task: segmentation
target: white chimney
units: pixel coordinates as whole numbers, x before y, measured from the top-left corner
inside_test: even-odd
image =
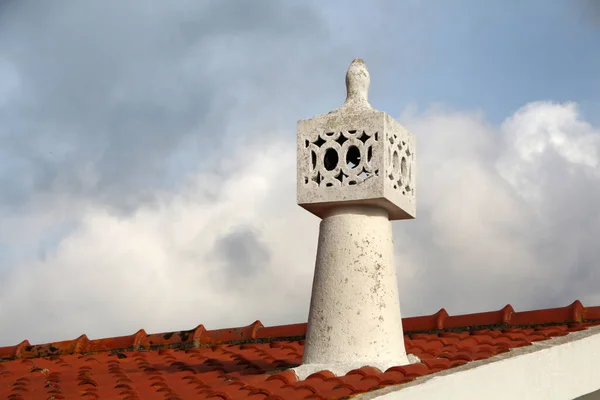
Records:
[[[373,109],[367,100],[370,78],[364,61],[356,58],[351,64],[346,75],[347,99],[339,109],[298,123],[298,165],[297,199],[299,205],[321,218],[315,270],[303,362],[295,371],[301,380],[313,372],[326,369],[342,375],[352,369],[368,365],[384,370],[392,366],[408,364],[404,343],[394,255],[391,220],[415,218],[415,137],[386,113]]]

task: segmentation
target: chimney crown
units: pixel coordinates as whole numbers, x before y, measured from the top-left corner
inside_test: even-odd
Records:
[[[332,208],[344,205],[369,205],[387,209],[390,220],[411,219],[416,217],[415,178],[415,136],[387,114],[372,108],[368,101],[368,91],[370,83],[370,76],[363,59],[354,59],[346,74],[347,97],[343,105],[330,113],[298,122],[297,149],[298,153],[297,164],[297,201],[300,206],[323,219]]]

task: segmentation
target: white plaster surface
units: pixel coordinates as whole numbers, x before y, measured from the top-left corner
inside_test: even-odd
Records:
[[[411,219],[416,216],[416,201],[415,140],[414,135],[387,114],[373,109],[368,101],[369,75],[363,60],[357,59],[352,62],[346,75],[347,97],[345,103],[339,108],[327,114],[298,122],[298,140],[297,144],[298,158],[297,203],[322,219],[332,207],[342,204],[371,205],[387,209],[390,220]]]
[[[443,399],[447,400],[460,399],[493,399],[546,400],[573,399],[600,389],[600,368],[598,364],[600,357],[600,327],[594,327],[584,331],[575,332],[565,336],[535,343],[486,360],[472,362],[462,366],[421,378],[408,384],[394,386],[356,396],[355,399],[364,399],[391,400],[395,399],[410,400]]]
[[[303,360],[303,365],[295,369],[301,380],[313,372],[327,369],[342,375],[352,369],[368,365],[384,370],[392,366],[409,364],[404,344],[393,248],[391,223],[385,209],[366,206],[344,206],[330,210],[328,215],[321,221],[314,279]]]

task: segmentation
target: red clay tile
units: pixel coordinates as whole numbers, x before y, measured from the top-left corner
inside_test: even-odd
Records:
[[[305,336],[306,332],[307,325],[305,322],[300,324],[296,324],[279,326],[269,327],[263,327],[257,331],[256,338],[264,339],[265,338],[274,338],[297,337],[301,337]]]
[[[578,301],[567,307],[516,313],[508,305],[500,311],[449,317],[443,309],[431,316],[404,319],[406,351],[419,356],[422,362],[406,366],[393,367],[384,372],[371,367],[356,369],[340,377],[334,377],[330,371],[319,371],[299,383],[294,372],[286,369],[301,362],[306,324],[299,324],[264,328],[259,320],[247,327],[208,331],[201,325],[193,330],[149,335],[141,330],[134,335],[90,341],[85,335],[73,340],[33,346],[27,341],[0,350],[0,381],[0,398],[21,399],[53,398],[58,399],[80,398],[123,399],[240,399],[319,399],[340,398],[390,385],[401,384],[438,371],[450,369],[474,360],[485,359],[515,348],[600,324],[600,307],[584,308]]]
[[[328,379],[334,378],[335,376],[332,371],[325,370],[323,371],[317,372],[310,375],[306,378],[307,381],[311,379],[318,379],[322,381],[324,381]]]
[[[347,373],[346,376],[357,375],[364,377],[367,376],[375,376],[381,374],[380,370],[374,367],[372,367],[367,366],[361,368],[352,370]]]
[[[426,316],[403,318],[402,321],[403,325],[403,329],[405,332],[416,331],[426,331],[443,329],[444,325],[444,320],[448,317],[448,313],[443,308],[436,313],[432,315]]]
[[[31,347],[30,343],[26,340],[15,346],[11,346],[0,348],[0,360],[5,359],[20,358],[22,351],[26,348]]]
[[[514,310],[510,304],[498,311],[452,316],[448,317],[444,322],[444,329],[468,326],[504,325],[509,322],[514,311]]]
[[[582,303],[577,300],[570,305],[565,307],[533,311],[519,312],[513,313],[509,321],[511,325],[537,325],[553,323],[580,322],[583,320],[584,310]]]
[[[427,366],[423,363],[409,364],[411,365],[392,367],[385,371],[387,372],[396,371],[404,374],[404,376],[420,376],[428,374],[429,370]]]
[[[246,341],[254,339],[258,330],[264,327],[260,321],[255,321],[254,323],[248,326],[244,327],[206,331],[200,336],[199,341],[202,343],[218,343],[229,342]]]
[[[584,308],[583,315],[583,319],[586,320],[600,320],[600,306],[595,306],[597,307],[588,307]]]

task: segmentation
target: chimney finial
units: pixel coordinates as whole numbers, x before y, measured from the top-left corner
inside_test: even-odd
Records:
[[[356,58],[351,63],[346,74],[346,81],[347,97],[344,106],[351,107],[351,106],[365,108],[372,108],[368,101],[368,94],[370,83],[370,76],[365,63],[361,58]]]

